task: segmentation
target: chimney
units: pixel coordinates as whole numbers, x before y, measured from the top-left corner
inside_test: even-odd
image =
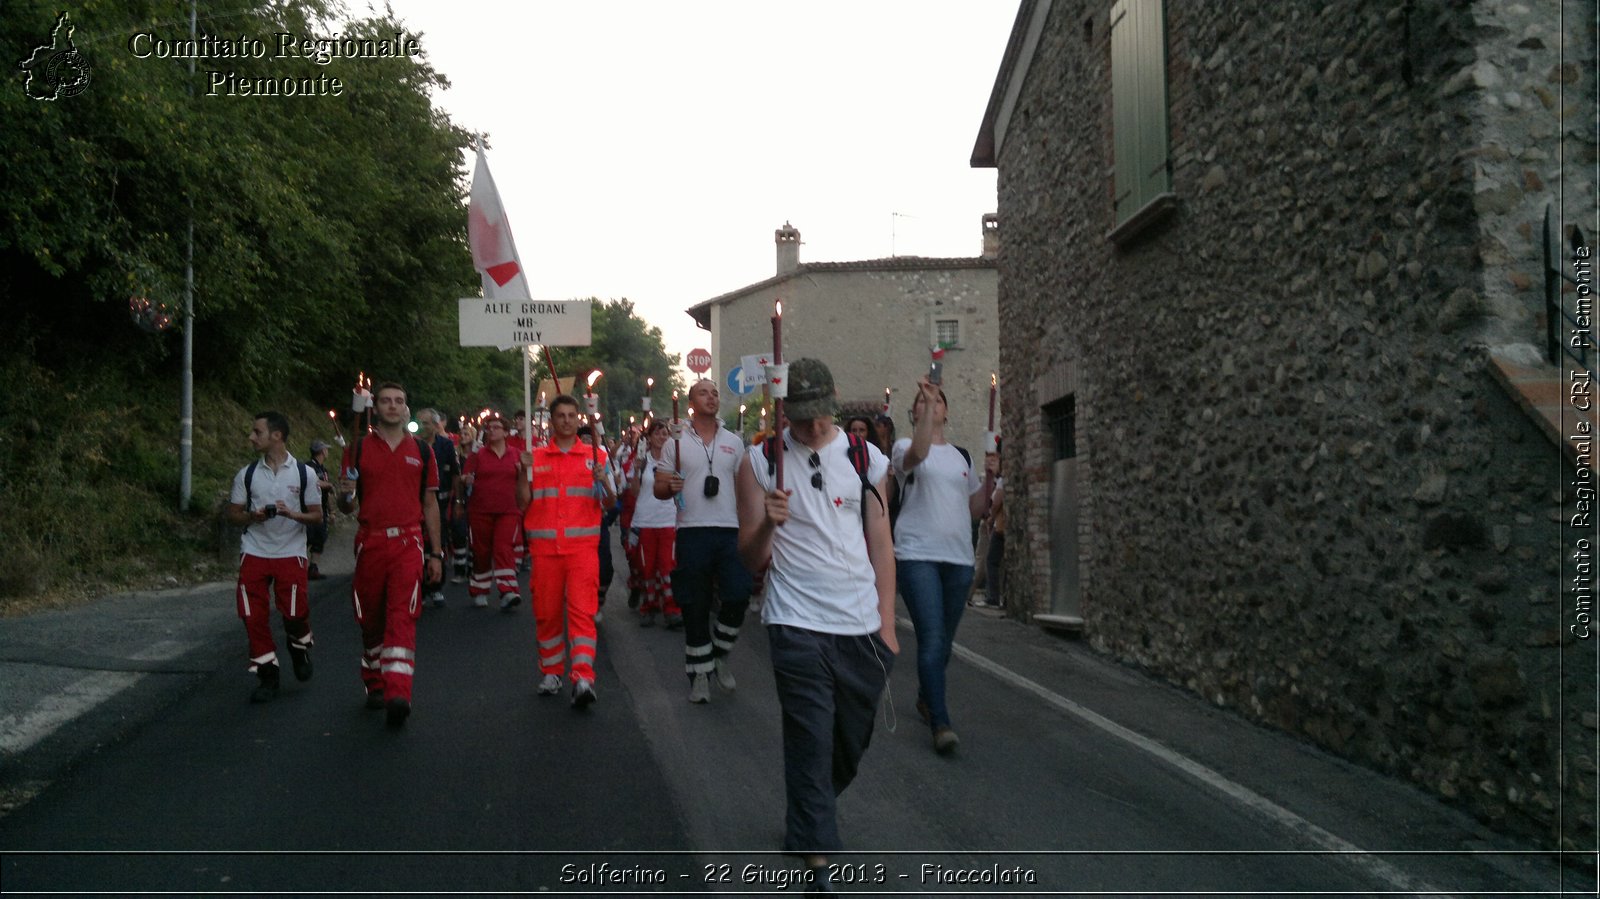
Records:
[[[998,215],[994,213],[982,215],[982,257],[986,259],[997,259],[1000,249],[999,226]]]
[[[799,265],[800,232],[787,221],[783,227],[775,230],[774,235],[776,247],[776,275],[783,275],[796,271]]]

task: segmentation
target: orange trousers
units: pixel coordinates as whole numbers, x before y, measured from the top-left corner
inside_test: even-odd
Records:
[[[591,544],[575,552],[559,555],[536,554],[533,559],[531,582],[540,673],[561,675],[570,653],[570,680],[586,679],[593,683],[597,633],[594,617],[598,609],[599,563],[597,547]]]

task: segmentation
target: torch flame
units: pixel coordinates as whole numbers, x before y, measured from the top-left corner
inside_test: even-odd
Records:
[[[335,411],[330,409],[328,412],[329,419],[336,419],[336,415]]]
[[[740,404],[739,411],[742,415],[746,410],[746,404]]]
[[[991,387],[997,386],[997,374],[992,372],[991,375]]]
[[[653,387],[654,381],[654,377],[647,377],[647,389]]]
[[[775,300],[775,315],[781,318],[782,312],[782,304],[781,299],[777,299],[779,300]]]
[[[590,373],[586,380],[587,385],[591,392],[594,384],[602,375],[601,370],[596,369]]]

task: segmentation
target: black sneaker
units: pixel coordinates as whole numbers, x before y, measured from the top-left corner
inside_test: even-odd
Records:
[[[575,709],[583,709],[595,702],[597,697],[591,681],[580,678],[574,684],[571,706]]]
[[[629,609],[638,609],[642,600],[641,590],[635,588],[629,590],[628,605]]]
[[[308,648],[302,648],[292,645],[288,648],[292,659],[293,670],[297,680],[303,682],[310,680],[313,673],[313,666]]]
[[[368,710],[378,710],[384,708],[384,692],[380,689],[374,689],[368,691],[366,695],[365,706]]]
[[[265,703],[276,699],[279,689],[280,675],[278,666],[274,663],[258,666],[257,674],[259,681],[258,685],[252,692],[250,696],[250,703]]]
[[[396,698],[387,701],[386,708],[386,722],[389,727],[394,728],[402,727],[411,711],[411,705],[408,700]]]

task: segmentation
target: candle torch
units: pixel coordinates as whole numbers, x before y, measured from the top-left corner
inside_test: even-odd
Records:
[[[770,372],[768,378],[774,398],[774,420],[777,424],[778,434],[780,444],[775,455],[775,485],[777,490],[781,492],[784,486],[784,457],[787,451],[782,438],[783,400],[787,391],[787,378],[785,373],[780,383],[774,383]],[[773,365],[775,369],[782,366],[782,303],[780,298],[774,302],[774,313],[772,317],[773,347]]]
[[[745,423],[746,404],[741,403],[739,407],[738,422],[738,429],[742,437],[744,431]]]
[[[681,426],[678,420],[679,410],[679,393],[674,389],[672,396],[672,429],[674,444],[674,471],[681,471],[681,444],[679,436]]]
[[[598,396],[594,394],[593,389],[594,384],[602,375],[601,370],[597,369],[590,373],[586,380],[586,391],[585,398],[591,424],[592,454],[594,474],[599,477],[598,455],[599,445],[603,430],[598,412]]]
[[[654,377],[647,377],[645,394],[641,401],[642,411],[644,412],[647,423],[652,417],[652,401],[651,394],[654,382]]]

